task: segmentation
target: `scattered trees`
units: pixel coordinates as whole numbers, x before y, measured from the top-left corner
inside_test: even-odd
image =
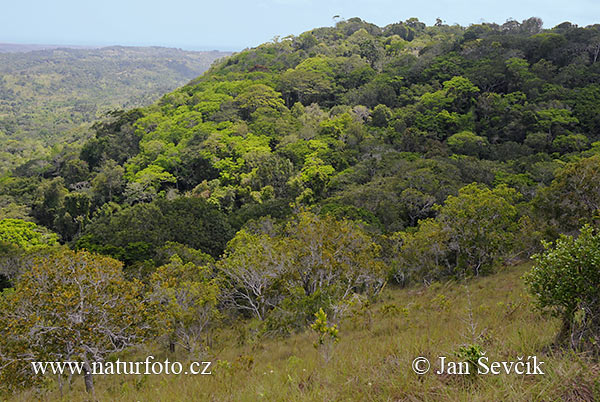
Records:
[[[141,324],[149,313],[165,328],[160,339],[191,351],[205,347],[205,337],[224,311],[252,319],[265,332],[285,333],[307,327],[317,312],[318,326],[330,336],[327,313],[337,322],[337,315],[357,297],[367,300],[379,293],[389,277],[403,283],[482,274],[525,249],[530,252],[539,237],[576,230],[584,223],[596,223],[600,203],[598,143],[598,70],[595,27],[577,28],[567,24],[542,32],[540,20],[474,25],[465,30],[439,23],[430,28],[415,19],[381,28],[353,18],[336,25],[240,52],[151,106],[126,112],[116,111],[92,128],[96,135],[83,146],[77,157],[70,148],[52,150],[47,158],[30,161],[0,179],[0,215],[0,253],[12,257],[27,249],[40,260],[4,258],[1,272],[11,274],[0,286],[16,288],[3,294],[4,317],[14,320],[6,331],[2,359],[14,359],[13,350],[30,356],[53,353],[55,357],[101,358],[143,338],[124,317],[139,306],[145,313],[131,313]],[[589,338],[595,327],[594,303],[558,286],[578,302],[578,306],[553,304],[553,293],[543,300],[546,307],[558,306],[575,337]],[[9,218],[31,219],[57,233],[67,246],[103,253],[123,261],[127,277],[139,277],[148,287],[146,304],[140,283],[123,279],[120,264],[107,257],[47,248],[59,239],[37,225]],[[64,333],[48,324],[49,320],[75,321],[79,313],[106,337]],[[539,257],[539,294],[549,291],[555,274],[549,257]],[[118,307],[110,297],[118,291],[136,295]],[[97,283],[89,296],[77,292],[81,283]],[[71,310],[82,297],[90,313]],[[109,347],[113,337],[107,331],[126,338]],[[12,373],[25,381],[27,371]],[[40,316],[45,326],[30,318]]]

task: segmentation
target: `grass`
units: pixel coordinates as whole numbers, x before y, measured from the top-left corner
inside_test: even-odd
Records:
[[[212,375],[114,376],[95,377],[96,395],[99,400],[142,401],[325,401],[518,401],[595,400],[600,398],[600,364],[571,352],[558,351],[551,347],[559,326],[558,321],[535,310],[520,277],[531,267],[527,264],[507,268],[496,274],[462,283],[450,282],[406,289],[386,288],[378,302],[367,310],[351,315],[340,323],[340,341],[333,347],[331,360],[326,363],[314,345],[317,335],[309,330],[287,338],[258,340],[240,345],[236,332],[229,330],[215,335],[216,341],[210,358],[213,362]],[[544,375],[519,375],[513,374],[461,376],[437,375],[432,372],[419,376],[412,371],[411,364],[416,356],[426,356],[432,363],[432,370],[437,368],[437,356],[458,360],[456,354],[460,346],[474,343],[481,345],[491,361],[514,361],[520,356],[536,355],[543,362]],[[70,389],[61,396],[55,384],[41,394],[31,391],[17,396],[14,400],[23,401],[34,399],[76,401],[90,400],[84,391],[82,378],[77,378]],[[163,352],[156,355],[157,359],[186,360]],[[149,354],[138,351],[137,356]]]

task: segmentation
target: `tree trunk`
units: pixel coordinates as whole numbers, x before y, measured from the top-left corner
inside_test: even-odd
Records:
[[[61,376],[59,373],[58,378],[59,391],[61,399],[63,398],[63,387],[62,374]]]
[[[88,362],[86,361],[83,366],[84,372],[84,379],[86,390],[87,393],[91,394],[92,398],[93,402],[94,401],[96,400],[92,374],[92,370]]]

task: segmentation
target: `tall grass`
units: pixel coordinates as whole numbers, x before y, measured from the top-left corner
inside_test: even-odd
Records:
[[[96,395],[99,400],[138,401],[458,401],[515,401],[600,400],[600,365],[582,356],[553,348],[552,344],[559,327],[559,321],[535,311],[521,279],[529,265],[503,268],[500,273],[466,282],[450,282],[406,289],[386,289],[376,304],[345,319],[340,326],[340,342],[335,345],[331,360],[326,363],[314,346],[316,335],[309,331],[282,339],[264,339],[240,344],[234,329],[217,334],[210,359],[214,362],[211,376],[166,375],[160,376],[96,376]],[[438,355],[454,361],[460,345],[479,344],[491,361],[514,361],[520,356],[536,355],[543,362],[544,375],[521,375],[513,374],[460,376],[436,375]],[[89,400],[80,378],[61,396],[55,384],[42,394],[31,391],[17,396],[14,400],[27,401],[34,399],[74,401]],[[410,366],[416,356],[427,356],[432,363],[432,371],[424,375],[416,375]],[[179,359],[163,352],[157,358]]]

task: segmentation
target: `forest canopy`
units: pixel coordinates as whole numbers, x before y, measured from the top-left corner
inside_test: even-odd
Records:
[[[247,49],[215,63],[210,70],[148,106],[113,111],[92,125],[90,138],[75,148],[57,148],[29,159],[0,176],[0,239],[6,250],[0,283],[4,300],[24,300],[31,296],[29,285],[42,282],[44,268],[53,278],[42,288],[70,302],[72,282],[61,276],[70,269],[92,284],[99,278],[110,277],[109,292],[131,292],[127,305],[106,304],[119,320],[142,304],[144,313],[130,317],[144,330],[157,320],[166,328],[162,333],[122,333],[130,346],[151,336],[174,349],[176,344],[188,350],[206,349],[206,332],[237,319],[252,323],[252,334],[284,336],[307,327],[316,316],[322,344],[338,339],[336,323],[348,310],[366,308],[388,284],[397,286],[485,275],[547,249],[531,279],[533,292],[549,286],[544,273],[555,273],[554,254],[571,262],[566,246],[577,244],[573,237],[583,227],[587,246],[597,247],[592,227],[600,217],[600,25],[582,27],[566,22],[547,30],[537,17],[503,24],[483,23],[463,27],[439,22],[430,27],[413,18],[382,27],[354,18]],[[20,335],[36,328],[34,309],[57,304],[53,299],[21,309],[7,307],[3,313],[12,320],[25,316],[25,326],[13,324],[0,335],[0,346],[41,356],[48,352]],[[543,298],[541,306],[567,310],[566,319],[575,318],[574,307]],[[89,305],[103,311],[104,295],[93,293]],[[103,346],[102,359],[111,351],[102,337],[89,340]],[[78,260],[92,267],[89,273],[78,272]],[[43,250],[33,260],[29,250],[35,245]],[[109,326],[86,315],[93,325]],[[584,306],[598,314],[596,302]],[[598,330],[597,320],[584,329]],[[88,354],[80,351],[77,358],[90,360]],[[559,238],[555,252],[548,242]],[[0,363],[15,356],[0,354]],[[66,353],[59,343],[55,353]],[[26,368],[14,375],[27,376]]]

